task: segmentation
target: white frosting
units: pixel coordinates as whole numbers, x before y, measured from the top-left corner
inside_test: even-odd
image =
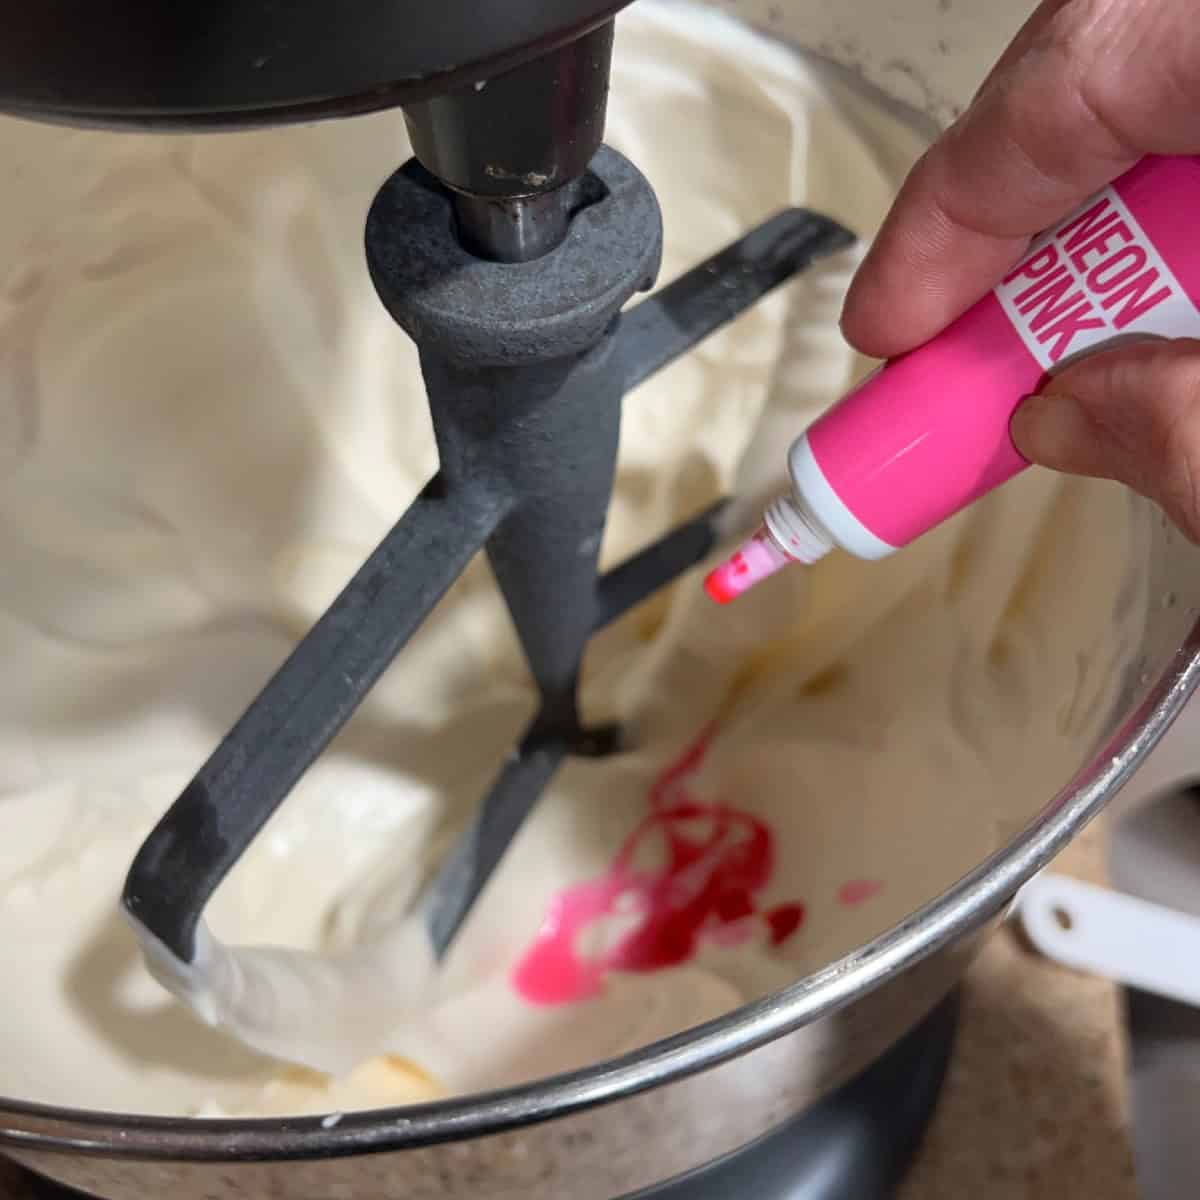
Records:
[[[414,350],[377,304],[360,251],[364,214],[381,180],[407,153],[401,117],[391,114],[316,127],[201,138],[108,136],[0,122],[5,174],[0,262],[14,265],[0,285],[0,564],[0,928],[11,986],[0,1000],[0,1093],[49,1102],[164,1113],[337,1111],[504,1083],[593,1062],[716,1015],[828,962],[930,898],[1010,835],[1083,758],[1140,627],[1140,593],[1128,591],[1134,529],[1124,492],[1033,472],[886,562],[869,564],[836,555],[810,572],[787,571],[723,612],[712,608],[692,576],[603,634],[590,651],[584,705],[595,720],[616,716],[638,732],[635,752],[570,764],[557,776],[453,948],[434,1003],[413,1005],[392,1031],[350,1055],[389,1051],[336,1080],[274,1063],[199,1022],[154,982],[116,908],[121,880],[142,837],[283,657],[413,497],[436,463]],[[535,699],[487,567],[477,560],[220,890],[207,915],[221,940],[348,956],[393,934],[410,898],[530,716]],[[665,214],[667,280],[786,203],[812,203],[869,238],[921,142],[904,125],[786,51],[714,16],[644,2],[621,18],[608,137],[654,180]],[[856,253],[811,272],[629,397],[604,560],[610,564],[731,488],[739,495],[729,529],[741,533],[783,481],[785,447],[801,427],[867,369],[837,337],[836,314]],[[650,784],[710,720],[720,726],[693,789],[770,822],[778,862],[763,904],[803,901],[807,920],[777,951],[760,935],[659,972],[610,974],[598,998],[548,1009],[523,1002],[509,980],[560,890],[606,871],[616,849],[646,815]],[[382,990],[339,975],[336,1001],[376,1012]],[[275,1052],[304,1040],[295,1028],[269,1021],[253,1039]],[[844,884],[861,879],[883,885],[871,899],[847,905]],[[402,985],[407,949],[386,966]]]

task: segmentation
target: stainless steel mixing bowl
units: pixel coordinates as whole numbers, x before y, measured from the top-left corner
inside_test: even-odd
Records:
[[[850,1077],[915,1024],[951,988],[1016,891],[1107,804],[1143,761],[1185,703],[1200,676],[1200,553],[1143,502],[1130,498],[1144,543],[1150,619],[1115,694],[1104,736],[1070,784],[1048,799],[1030,801],[1029,822],[1008,844],[932,902],[854,953],[784,991],[625,1058],[511,1090],[419,1107],[348,1115],[337,1121],[314,1119],[215,1121],[120,1116],[0,1101],[0,1148],[32,1169],[96,1194],[112,1198],[179,1197],[400,1198],[491,1197],[497,1200],[609,1200],[680,1174],[763,1135]],[[984,0],[782,0],[778,3],[738,4],[738,11],[852,70],[940,124],[951,116],[1032,4],[1027,0],[1001,7]]]

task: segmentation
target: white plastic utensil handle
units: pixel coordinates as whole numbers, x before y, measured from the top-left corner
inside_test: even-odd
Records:
[[[1200,919],[1144,900],[1054,874],[1043,874],[1027,884],[1018,897],[1017,912],[1027,935],[1041,953],[1069,967],[1095,974],[1163,997],[1200,1007]]]

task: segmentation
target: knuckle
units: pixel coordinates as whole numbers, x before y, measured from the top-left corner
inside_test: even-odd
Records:
[[[1079,108],[1083,114],[1085,128],[1093,135],[1084,142],[1090,148],[1094,142],[1111,156],[1114,152],[1136,154],[1134,135],[1126,128],[1123,115],[1126,105],[1123,100],[1129,90],[1127,78],[1122,70],[1089,71],[1081,80],[1076,95]]]
[[[1197,44],[1191,33],[1193,0],[1080,0],[1067,6],[1072,12],[1065,44],[1078,69],[1078,97],[1094,135],[1111,148],[1132,154],[1146,152],[1173,153],[1185,150],[1194,142],[1194,128],[1190,119],[1200,98],[1200,85],[1197,81]]]
[[[1061,48],[1076,80],[1076,98],[1085,126],[1097,143],[1089,148],[1107,147],[1109,151],[1137,153],[1140,103],[1131,107],[1131,98],[1143,97],[1147,93],[1146,73],[1148,53],[1161,71],[1161,55],[1153,56],[1145,42],[1149,23],[1143,15],[1131,20],[1128,4],[1121,0],[1081,0],[1064,11],[1070,15],[1063,28]]]

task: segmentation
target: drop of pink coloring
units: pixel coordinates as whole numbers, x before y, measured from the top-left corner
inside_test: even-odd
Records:
[[[654,782],[648,796],[650,812],[622,845],[605,875],[564,890],[554,898],[533,943],[514,969],[513,985],[524,999],[536,1005],[556,1005],[581,1001],[598,994],[609,971],[651,972],[689,962],[705,943],[725,948],[744,944],[763,928],[771,945],[777,947],[794,935],[804,922],[804,907],[798,903],[780,904],[766,912],[759,909],[756,898],[772,877],[775,855],[773,834],[762,820],[728,805],[697,800],[688,790],[687,781],[701,767],[712,735],[707,732]],[[581,935],[597,921],[619,919],[625,931],[613,942],[589,957],[580,946]],[[649,868],[634,865],[647,860],[657,864]]]
[[[779,946],[793,935],[803,922],[805,915],[804,905],[797,903],[780,905],[766,914],[766,919],[771,932],[771,945]]]
[[[854,907],[870,900],[882,892],[884,884],[875,880],[852,880],[845,883],[838,889],[837,896],[838,902],[847,907]]]

